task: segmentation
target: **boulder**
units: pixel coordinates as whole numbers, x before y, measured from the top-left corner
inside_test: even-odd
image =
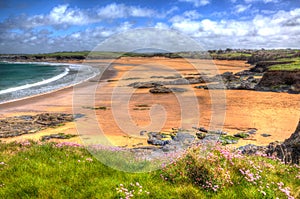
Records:
[[[294,133],[287,139],[281,144],[277,142],[270,143],[267,151],[268,155],[273,155],[277,157],[286,163],[289,163],[300,164],[300,120]]]

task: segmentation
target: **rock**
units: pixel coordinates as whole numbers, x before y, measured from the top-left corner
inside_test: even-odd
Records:
[[[202,89],[206,89],[207,91],[208,87],[207,85],[200,85],[198,86],[193,87],[195,88]]]
[[[261,80],[255,89],[259,91],[265,91],[282,92],[299,93],[300,87],[300,72],[299,70],[297,71],[269,71],[265,72]]]
[[[257,154],[255,153],[260,152],[264,154],[266,153],[266,150],[267,148],[263,146],[257,146],[253,144],[247,144],[249,145],[242,146],[236,149],[242,152],[242,154],[246,154],[250,155]]]
[[[203,127],[197,128],[198,127],[193,127],[193,128],[202,132],[208,133],[207,132],[209,131]]]
[[[201,132],[197,132],[196,135],[198,139],[204,139],[206,137],[206,133]]]
[[[14,117],[10,117],[0,120],[0,138],[3,138],[19,136],[25,134],[34,133],[47,128],[57,126],[74,120],[74,118],[72,114],[50,113],[41,113],[43,114],[33,115],[26,115]]]
[[[57,139],[67,139],[77,136],[75,135],[60,133],[58,134],[54,134],[42,136],[41,140],[44,141],[49,140],[54,138]]]
[[[294,133],[287,139],[281,144],[277,142],[270,143],[267,151],[268,155],[273,155],[277,157],[286,163],[289,163],[300,164],[300,120]]]
[[[144,131],[140,131],[140,136],[144,136],[147,131],[143,130]]]
[[[266,137],[270,137],[272,135],[263,133],[262,135],[261,133],[261,136]]]
[[[245,133],[252,134],[250,135],[256,134],[257,130],[258,129],[251,129],[249,130]]]
[[[173,91],[171,89],[164,86],[156,86],[148,91],[151,93],[156,94],[170,93]]]
[[[153,88],[160,85],[159,83],[153,82],[134,82],[134,83],[127,85],[132,87],[135,88]]]
[[[188,133],[180,132],[179,131],[173,139],[175,141],[183,143],[192,143],[195,139],[196,138],[192,135]]]
[[[238,133],[233,136],[235,137],[242,138],[246,138],[250,136],[248,133],[240,132],[242,133]]]
[[[162,146],[166,146],[165,145],[170,143],[170,140],[166,140],[152,139],[148,139],[147,142],[149,144]]]

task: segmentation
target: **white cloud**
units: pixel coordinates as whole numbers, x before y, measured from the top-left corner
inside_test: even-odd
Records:
[[[172,22],[179,22],[187,20],[194,20],[199,18],[203,16],[195,10],[188,10],[190,11],[186,11],[181,15],[177,15],[173,16],[170,20]]]
[[[179,21],[172,24],[172,28],[176,29],[177,30],[186,34],[192,34],[196,32],[198,32],[201,27],[201,23],[200,23],[196,21],[184,20],[186,21]]]
[[[261,2],[266,4],[269,3],[277,3],[281,1],[279,0],[243,0],[246,2],[244,3],[248,3]]]
[[[135,6],[128,6],[121,4],[112,3],[106,6],[100,8],[96,10],[94,9],[86,9],[72,8],[67,4],[55,6],[48,14],[42,15],[36,15],[29,17],[26,15],[21,15],[14,17],[7,18],[4,22],[0,23],[0,29],[11,29],[15,28],[19,29],[28,28],[34,28],[40,26],[53,26],[56,28],[65,28],[71,25],[82,25],[100,22],[104,20],[108,20],[120,18],[139,17],[151,17],[155,18],[157,17],[161,17],[162,15],[154,10]]]
[[[238,4],[240,5],[236,5],[234,8],[235,11],[234,12],[239,14],[240,13],[247,11],[249,8],[250,10],[251,4],[247,5]]]
[[[212,48],[222,48],[231,47],[242,48],[281,47],[290,47],[299,48],[300,44],[300,8],[289,11],[279,11],[268,17],[260,15],[256,15],[253,19],[244,21],[234,20],[225,20],[217,21],[206,19],[200,21],[192,20],[187,20],[179,22],[173,22],[172,27],[177,30],[196,38],[205,43]]]
[[[97,15],[101,18],[120,18],[132,16],[133,17],[154,17],[156,13],[157,12],[151,9],[142,8],[133,6],[127,6],[123,4],[119,4],[113,3],[111,4],[110,4],[97,10]]]
[[[208,4],[210,4],[211,1],[209,0],[178,0],[181,2],[186,2],[191,3],[196,7],[204,6]]]
[[[167,14],[161,15],[154,10],[120,4],[111,4],[101,8],[89,10],[85,9],[72,8],[66,5],[61,5],[54,8],[47,14],[34,16],[20,15],[14,18],[10,18],[0,23],[0,53],[29,53],[63,51],[90,50],[105,39],[118,33],[132,29],[137,27],[134,21],[128,18],[132,16],[137,17],[146,17],[152,20],[153,14],[157,17],[152,26],[158,29],[155,33],[159,35],[160,30],[173,29],[181,32],[197,40],[208,48],[214,49],[231,47],[229,48],[273,48],[284,47],[299,48],[300,44],[300,8],[287,11],[261,11],[260,14],[252,14],[253,17],[229,19],[225,17],[221,20],[217,19],[203,19],[203,16],[196,10],[188,10],[179,15],[175,15],[167,21]],[[53,28],[49,26],[80,25],[97,22],[105,20],[111,20],[121,18],[123,22],[118,24],[113,23],[109,26],[100,25],[94,28],[89,27],[81,31],[65,32],[64,35],[57,36],[52,33]],[[136,42],[147,42],[136,36]],[[179,8],[173,7],[173,12]],[[246,8],[243,12],[249,13]],[[146,35],[141,38],[145,39]],[[158,42],[165,42],[161,40]]]
[[[60,5],[58,6],[53,8],[50,13],[46,18],[48,18],[51,25],[52,24],[65,24],[78,25],[90,23],[90,20],[86,13],[78,9],[76,9],[68,8],[68,5]]]
[[[153,27],[155,28],[162,29],[169,29],[169,26],[167,24],[160,22],[156,23],[157,24]]]

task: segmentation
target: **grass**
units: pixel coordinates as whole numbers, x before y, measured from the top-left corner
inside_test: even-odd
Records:
[[[270,70],[274,71],[279,70],[291,71],[300,70],[300,58],[295,58],[297,59],[289,59],[292,61],[294,60],[294,62],[289,64],[279,64],[270,66],[269,69]],[[287,60],[286,58],[284,61]]]
[[[214,146],[200,145],[187,150],[184,154],[170,160],[170,164],[159,170],[145,173],[128,173],[113,169],[100,162],[84,148],[76,144],[68,143],[63,144],[47,143],[37,143],[30,141],[18,142],[8,144],[0,143],[0,198],[122,198],[165,198],[277,198],[300,197],[300,170],[298,166],[286,165],[277,160],[258,155],[254,156],[245,156],[218,145]]]
[[[235,52],[228,52],[226,53],[219,54],[215,53],[212,53],[211,56],[212,58],[219,59],[230,59],[228,60],[232,59],[241,60],[246,60],[253,55],[249,53]]]

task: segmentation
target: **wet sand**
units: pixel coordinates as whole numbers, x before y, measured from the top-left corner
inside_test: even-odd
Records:
[[[61,127],[47,129],[36,134],[4,139],[3,141],[30,139],[39,139],[41,135],[56,133],[80,134],[80,136],[67,140],[57,140],[89,143],[96,143],[104,137],[114,145],[122,146],[145,145],[147,139],[142,139],[138,132],[142,129],[152,129],[160,129],[167,132],[174,127],[181,127],[181,124],[191,127],[195,121],[199,122],[197,126],[211,127],[224,130],[231,134],[253,128],[259,129],[252,140],[240,140],[238,145],[252,144],[265,145],[273,141],[282,141],[290,136],[294,131],[299,120],[300,113],[299,95],[283,93],[231,90],[221,91],[217,90],[213,91],[193,88],[196,85],[178,86],[187,88],[189,92],[156,95],[149,93],[148,89],[128,89],[127,84],[138,81],[163,80],[159,78],[149,78],[154,75],[171,76],[175,74],[185,76],[195,76],[198,72],[210,75],[230,71],[235,73],[251,67],[243,61],[214,60],[213,64],[210,60],[193,60],[158,58],[122,58],[114,61],[112,67],[116,70],[117,74],[110,70],[103,76],[101,81],[97,78],[72,88],[68,88],[51,93],[23,100],[0,105],[0,117],[49,112],[80,113],[85,114],[86,118],[80,118],[74,123],[69,123]],[[181,110],[194,114],[191,116],[181,118]],[[264,133],[272,135],[266,138],[260,135]],[[110,63],[112,60],[99,60],[97,61]],[[91,107],[103,107],[98,110],[92,110]],[[132,92],[129,98],[126,93],[127,91]],[[166,70],[155,70],[158,68],[166,68]],[[165,113],[166,122],[162,121]],[[154,104],[161,105],[155,109]],[[219,70],[214,69],[214,63]],[[150,116],[151,108],[153,116]],[[103,133],[102,137],[99,131]]]

